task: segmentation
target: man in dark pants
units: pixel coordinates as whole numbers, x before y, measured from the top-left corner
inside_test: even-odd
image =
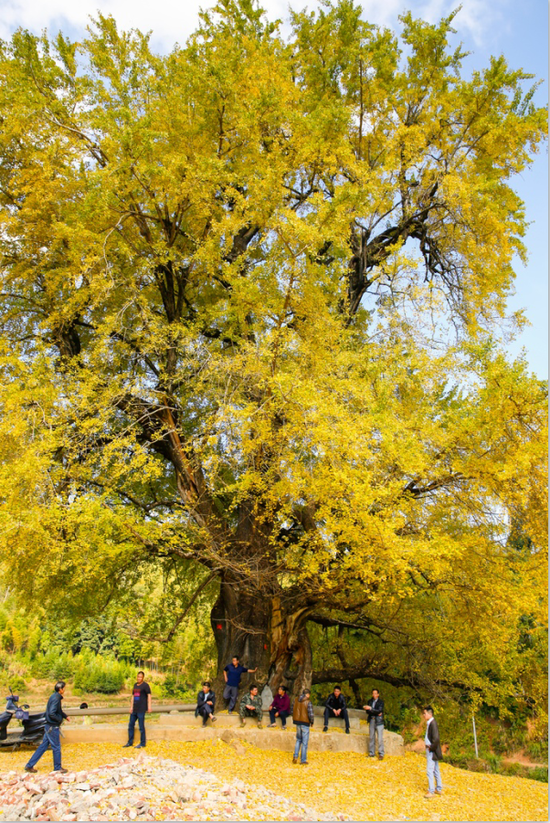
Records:
[[[384,728],[384,701],[380,697],[378,689],[373,689],[372,694],[372,698],[367,701],[367,705],[363,707],[367,712],[369,724],[369,757],[375,757],[375,737],[378,736],[378,756],[381,761],[384,757],[384,742],[383,738]]]
[[[286,719],[290,713],[290,697],[288,696],[286,686],[279,686],[278,693],[273,699],[271,706],[269,707],[270,727],[276,727],[276,717],[281,718],[282,729],[286,731]]]
[[[145,712],[151,712],[151,690],[149,684],[144,681],[144,671],[139,671],[137,675],[137,680],[133,687],[130,708],[130,716],[128,730],[128,741],[123,747],[129,747],[133,746],[135,722],[138,721],[140,733],[140,742],[136,748],[144,748],[146,745],[145,720]]]
[[[214,723],[216,719],[214,715],[215,703],[215,694],[211,689],[211,685],[209,681],[204,681],[202,685],[202,690],[198,692],[197,701],[196,716],[200,715],[203,719],[203,726],[204,728],[207,724],[209,716]]]
[[[323,731],[328,732],[328,725],[329,717],[334,717],[343,718],[345,722],[345,730],[346,734],[350,734],[350,729],[349,718],[345,699],[341,692],[341,688],[337,685],[333,691],[333,692],[327,699],[325,703],[324,720],[324,726]]]
[[[254,669],[249,669],[245,666],[241,666],[239,660],[238,656],[233,656],[231,663],[224,668],[224,677],[226,685],[224,689],[223,696],[224,700],[229,701],[228,710],[228,714],[232,714],[236,704],[238,693],[238,689],[242,674],[247,672],[252,673],[257,672],[257,667]]]
[[[63,697],[66,683],[62,681],[58,681],[54,687],[54,692],[49,698],[45,714],[46,723],[43,741],[30,759],[25,767],[26,772],[34,773],[37,771],[34,767],[46,750],[51,747],[53,755],[54,771],[65,773],[68,771],[62,768],[61,761],[60,726],[64,719],[69,721],[68,716],[62,711],[61,704]]]

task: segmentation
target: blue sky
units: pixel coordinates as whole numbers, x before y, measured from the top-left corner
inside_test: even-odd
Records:
[[[22,26],[36,33],[46,28],[53,34],[60,28],[75,39],[81,36],[90,16],[99,8],[104,13],[112,13],[121,27],[151,30],[153,43],[159,51],[169,50],[175,41],[183,42],[196,26],[198,8],[215,5],[211,0],[79,0],[0,0],[0,37],[7,38],[16,27]],[[535,98],[539,105],[546,104],[548,97],[548,0],[462,0],[462,8],[455,20],[456,38],[471,54],[463,63],[467,72],[487,65],[490,54],[505,54],[510,66],[531,72],[544,81]],[[548,203],[547,199],[548,157],[546,146],[530,168],[517,178],[515,187],[525,202],[527,217],[531,224],[525,240],[529,253],[529,265],[517,264],[516,294],[509,300],[510,311],[524,309],[531,324],[509,348],[515,356],[524,347],[531,368],[539,377],[546,378],[548,373],[548,289],[547,266]],[[434,22],[458,6],[460,0],[362,0],[365,18],[374,23],[395,27],[399,13],[409,9],[417,16]],[[289,4],[286,0],[264,0],[262,4],[271,17],[286,18]],[[292,8],[316,7],[316,0],[293,0]]]

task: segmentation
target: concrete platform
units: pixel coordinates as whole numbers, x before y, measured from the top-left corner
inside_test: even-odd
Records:
[[[247,742],[263,750],[293,751],[295,740],[294,728],[290,723],[286,731],[268,728],[258,729],[251,717],[243,730],[233,723],[224,726],[221,721],[203,728],[199,717],[196,724],[174,722],[175,715],[168,715],[156,721],[146,723],[147,739],[151,741],[164,741],[193,742],[218,739],[235,746],[237,755],[246,755],[243,747],[238,745]],[[322,728],[322,720],[318,726],[316,717],[316,724],[313,728],[310,736],[309,751],[322,751],[367,753],[367,739],[365,733],[354,731],[348,735],[339,730],[323,733]],[[88,743],[107,742],[118,743],[122,746],[127,740],[126,724],[69,725],[63,724],[63,743]],[[404,755],[403,739],[400,735],[384,730],[385,754],[391,756]],[[230,721],[239,719],[225,716]],[[179,715],[178,719],[183,719],[186,715]]]
[[[195,717],[193,713],[183,713],[175,711],[162,716],[159,722],[164,725],[183,727],[198,727],[202,725],[202,717]],[[239,714],[234,713],[230,715],[225,711],[215,715],[217,719],[215,724],[216,728],[222,727],[236,729],[240,726]],[[343,719],[335,718],[331,718],[329,722],[329,729],[338,729],[345,730],[345,723]],[[361,723],[358,717],[350,717],[350,730],[360,732],[361,730]],[[263,723],[266,727],[270,722],[269,712],[264,711],[263,716]],[[315,716],[315,724],[322,729],[323,725],[323,718]],[[248,718],[246,722],[251,729],[255,724],[254,718]],[[282,729],[282,724],[279,718],[276,718],[277,728]],[[287,718],[287,727],[292,728],[292,718]],[[211,721],[209,721],[207,726],[211,726]],[[367,724],[364,724],[367,729],[368,730]]]

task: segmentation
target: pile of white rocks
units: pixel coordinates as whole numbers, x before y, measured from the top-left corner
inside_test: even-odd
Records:
[[[117,763],[92,770],[62,774],[52,773],[44,775],[12,772],[0,774],[0,821],[67,821],[226,820],[328,821],[350,819],[342,814],[323,814],[258,786],[248,786],[238,779],[226,784],[207,770],[183,766],[174,761],[142,754],[137,759],[121,758]]]

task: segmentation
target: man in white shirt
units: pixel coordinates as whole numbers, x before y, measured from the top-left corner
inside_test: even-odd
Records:
[[[429,799],[442,794],[442,786],[439,766],[439,762],[442,758],[442,752],[439,734],[438,727],[433,714],[433,709],[430,705],[424,708],[422,715],[427,724],[424,741],[426,749],[427,765],[427,770],[429,789],[425,796]]]

